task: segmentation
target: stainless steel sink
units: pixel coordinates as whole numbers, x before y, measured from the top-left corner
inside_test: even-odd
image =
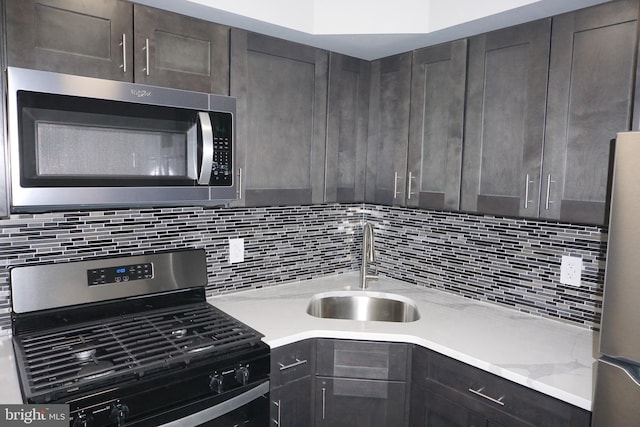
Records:
[[[418,320],[420,316],[415,303],[409,299],[398,295],[378,292],[360,291],[336,291],[317,294],[312,297],[307,307],[307,313],[313,316],[321,318],[344,319],[367,321],[410,322]]]

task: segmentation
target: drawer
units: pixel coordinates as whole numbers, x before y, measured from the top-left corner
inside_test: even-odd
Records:
[[[413,364],[416,381],[429,385],[447,388],[496,410],[507,413],[527,423],[534,425],[545,419],[545,426],[558,426],[575,425],[576,419],[588,420],[590,413],[567,403],[507,380],[495,375],[432,351],[418,348],[414,348]]]
[[[308,376],[312,373],[312,357],[314,353],[314,339],[308,339],[272,349],[271,354],[271,366],[270,381],[273,388],[294,381],[303,377]]]
[[[336,377],[400,381],[405,381],[409,364],[408,344],[396,343],[341,340],[319,339],[317,343],[316,371],[317,375]]]

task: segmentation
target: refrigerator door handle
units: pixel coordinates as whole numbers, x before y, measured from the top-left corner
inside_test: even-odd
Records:
[[[640,367],[604,357],[597,362],[595,390],[593,405],[592,427],[637,427],[640,422],[640,384]]]

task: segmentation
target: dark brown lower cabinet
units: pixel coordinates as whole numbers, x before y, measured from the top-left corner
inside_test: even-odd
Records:
[[[407,411],[409,384],[407,379],[410,374],[411,353],[409,344],[397,343],[328,339],[318,339],[316,355],[315,397],[315,426],[338,427],[402,427],[407,425]]]
[[[420,346],[398,343],[332,339],[309,339],[273,349],[271,368],[271,426],[290,427],[404,427],[590,427],[590,412]]]
[[[271,353],[270,396],[271,403],[270,414],[270,426],[287,427],[306,427],[312,425],[312,376],[314,361],[315,339],[308,339],[283,346],[273,349]]]
[[[316,377],[315,396],[315,426],[340,427],[392,427],[405,425],[406,399],[406,382],[344,378]]]
[[[487,419],[481,414],[475,412],[466,407],[463,403],[448,399],[421,386],[413,386],[411,392],[410,419],[410,426],[452,427],[464,426],[473,427],[483,427],[487,425]]]
[[[290,382],[285,385],[271,389],[270,393],[271,407],[271,417],[270,426],[293,427],[311,426],[311,377],[307,376],[300,379]]]
[[[536,426],[555,427],[588,427],[590,423],[590,412],[561,401],[528,388],[421,347],[414,345],[412,355],[412,365],[413,369],[410,410],[410,426],[449,427],[493,427],[497,426],[512,427]]]

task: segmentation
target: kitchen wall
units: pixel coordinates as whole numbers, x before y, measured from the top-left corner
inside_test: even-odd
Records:
[[[10,332],[10,296],[8,267],[46,262],[54,262],[186,248],[203,248],[207,250],[209,283],[206,294],[224,293],[357,270],[359,266],[361,225],[364,217],[375,223],[376,243],[380,273],[422,286],[437,288],[476,299],[500,304],[522,311],[553,318],[583,327],[597,329],[599,325],[607,231],[599,227],[530,220],[357,204],[327,204],[323,205],[255,208],[171,208],[49,213],[32,215],[14,215],[0,223],[0,334]],[[585,262],[582,287],[574,288],[558,284],[560,256],[569,254],[582,256]],[[245,238],[245,263],[228,264],[228,238]]]

